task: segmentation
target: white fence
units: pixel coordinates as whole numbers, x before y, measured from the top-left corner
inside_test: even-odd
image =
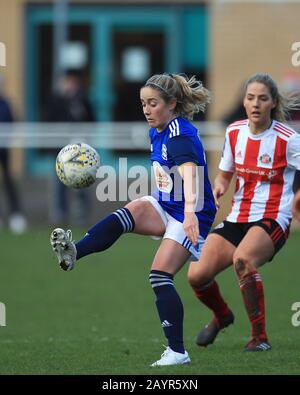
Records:
[[[71,142],[85,142],[97,148],[107,149],[134,150],[149,151],[150,145],[148,134],[149,128],[146,122],[107,122],[103,123],[0,123],[0,147],[35,148],[57,148],[62,147]],[[194,123],[200,131],[199,134],[207,151],[217,151],[222,149],[224,138],[224,126],[220,123],[212,122]]]
[[[97,148],[107,149],[134,150],[149,151],[150,145],[148,134],[149,128],[146,122],[121,122],[87,123],[23,123],[0,123],[0,147],[37,148],[57,148],[62,147],[71,142],[85,142]],[[193,122],[198,128],[201,139],[207,151],[218,151],[222,150],[225,132],[225,126],[219,122]],[[300,123],[290,123],[295,130],[300,131]]]

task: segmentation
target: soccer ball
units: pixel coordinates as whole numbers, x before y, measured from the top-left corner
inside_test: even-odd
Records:
[[[83,143],[73,143],[75,144],[70,144],[61,149],[56,158],[56,172],[58,177],[62,183],[71,188],[77,188],[75,189],[85,188],[95,183],[97,170],[100,166],[100,157],[96,150],[87,144]]]

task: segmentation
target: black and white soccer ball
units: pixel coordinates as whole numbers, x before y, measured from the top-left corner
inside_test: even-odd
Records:
[[[100,157],[97,151],[86,143],[73,143],[75,144],[70,144],[61,149],[56,158],[56,173],[61,182],[68,187],[78,189],[87,187],[93,184],[96,179],[96,173],[100,166]]]

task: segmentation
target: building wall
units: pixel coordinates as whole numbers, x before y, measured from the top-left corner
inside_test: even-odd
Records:
[[[233,106],[242,82],[249,76],[258,71],[270,72],[279,83],[285,71],[292,68],[291,61],[291,46],[293,42],[300,41],[299,25],[300,3],[275,1],[262,4],[258,2],[237,2],[222,0],[203,1],[209,5],[211,39],[209,44],[210,52],[210,63],[208,67],[210,87],[214,94],[214,102],[211,107],[211,118],[216,119]],[[24,108],[23,97],[25,45],[23,41],[24,31],[24,10],[28,0],[0,0],[0,41],[5,43],[7,51],[7,67],[1,67],[1,73],[5,77],[7,91],[14,103],[18,114],[22,117]],[[179,1],[155,0],[150,3],[167,4],[199,4],[198,0]],[[149,4],[149,1],[138,0],[132,1],[110,0],[108,4]],[[89,3],[107,3],[107,1],[95,0],[89,0]],[[35,0],[31,3],[50,3],[45,0]],[[69,3],[83,3],[83,1],[74,0]]]
[[[287,1],[277,1],[260,4],[256,2],[242,2],[238,5],[236,2],[214,1],[211,6],[211,63],[209,67],[210,83],[214,96],[214,105],[212,106],[211,117],[217,119],[233,106],[243,81],[253,74],[260,71],[270,73],[277,82],[281,83],[283,75],[288,69],[293,69],[300,73],[300,68],[293,67],[291,63],[291,46],[293,42],[300,41],[299,21],[300,9],[300,2],[296,3]]]
[[[0,41],[4,43],[6,47],[6,67],[0,67],[0,73],[4,76],[5,84],[5,90],[14,104],[15,111],[18,117],[21,117],[23,113],[23,79],[24,61],[22,35],[23,37],[23,29],[22,6],[23,0],[2,0],[0,3]]]
[[[24,104],[23,100],[24,94],[24,75],[26,43],[24,42],[25,30],[25,14],[26,4],[51,4],[50,0],[0,0],[0,42],[4,43],[6,47],[7,59],[7,66],[0,69],[0,73],[4,76],[6,89],[8,95],[14,104],[14,107],[19,119],[22,119],[24,112]],[[175,5],[194,4],[199,4],[198,0],[179,1],[161,0],[132,0],[128,1],[120,0],[89,0],[88,2],[83,0],[69,0],[69,4],[104,4],[108,5],[129,4],[147,5],[152,4],[171,4]]]

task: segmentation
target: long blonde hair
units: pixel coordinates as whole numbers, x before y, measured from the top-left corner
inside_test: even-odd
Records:
[[[270,75],[266,73],[257,73],[249,78],[246,82],[244,89],[244,97],[249,84],[256,82],[264,84],[269,90],[272,98],[276,105],[271,111],[271,118],[281,122],[285,122],[289,120],[289,115],[291,111],[296,110],[300,110],[300,92],[296,91],[289,93],[284,94],[280,92],[276,83]]]
[[[143,87],[150,87],[158,90],[166,103],[175,98],[177,103],[174,112],[179,116],[192,120],[195,113],[204,112],[207,104],[211,102],[211,93],[203,86],[202,82],[197,80],[195,76],[189,78],[185,76],[177,74],[158,74],[149,78]]]

